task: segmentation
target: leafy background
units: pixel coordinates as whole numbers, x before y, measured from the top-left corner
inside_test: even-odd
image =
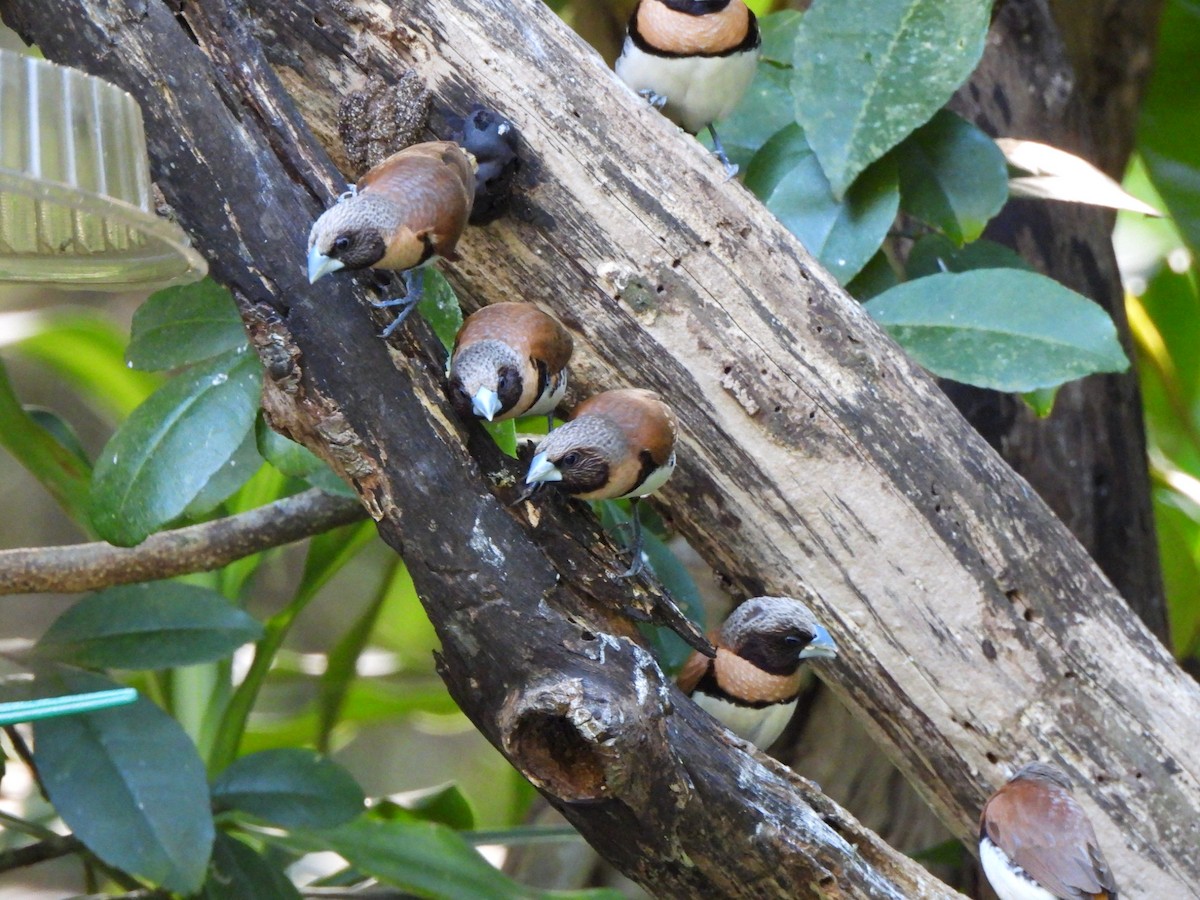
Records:
[[[0,783],[0,851],[46,837],[60,815],[88,848],[84,856],[0,877],[0,897],[29,898],[148,882],[203,897],[296,897],[282,867],[297,877],[326,875],[305,853],[333,849],[350,864],[333,882],[370,874],[421,896],[542,896],[498,878],[471,848],[571,838],[522,825],[534,793],[456,710],[432,667],[433,634],[402,566],[363,523],[234,564],[216,573],[74,597],[6,597],[4,637],[37,640],[37,657],[67,691],[132,684],[143,698],[129,708],[41,722],[33,731],[49,807],[21,765],[9,764]],[[938,372],[1004,390],[1033,392],[1083,373],[1123,368],[1106,317],[1075,295],[1026,271],[1019,257],[978,237],[1008,196],[1009,169],[996,145],[962,119],[938,110],[978,59],[988,4],[966,0],[875,0],[862,28],[833,40],[826,30],[839,5],[825,1],[808,12],[782,11],[764,20],[764,60],[744,105],[718,128],[747,185],[921,362]],[[342,489],[317,459],[264,428],[257,411],[258,372],[227,294],[203,283],[144,300],[6,288],[0,318],[0,508],[23,511],[0,521],[4,547],[51,545],[99,537],[128,545],[163,527],[247,510],[314,485]],[[1200,53],[1200,7],[1172,0],[1163,21],[1161,55],[1126,184],[1131,193],[1172,214],[1167,221],[1120,213],[1116,234],[1146,405],[1158,523],[1175,651],[1200,667],[1200,307],[1194,259],[1200,243],[1200,101],[1189,73]],[[629,1],[563,0],[550,4],[609,57],[614,56]],[[648,550],[656,570],[698,614],[702,590],[672,549],[652,536]],[[448,339],[458,321],[445,281],[431,275],[424,312]],[[1033,297],[1051,314],[1026,323],[1006,296]],[[658,647],[668,664],[679,662],[682,650],[664,638]],[[600,511],[615,526],[626,514],[614,504]],[[512,447],[512,426],[496,430],[497,441]],[[783,4],[760,0],[750,4],[764,14]],[[195,848],[213,845],[212,867]],[[364,797],[386,798],[362,813]]]

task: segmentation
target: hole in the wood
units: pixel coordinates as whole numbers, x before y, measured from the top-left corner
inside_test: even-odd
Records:
[[[816,415],[816,410],[812,410],[808,415],[808,418],[811,420],[815,419]]]
[[[664,292],[666,288],[662,285],[660,284],[656,286],[656,293],[660,294]]]
[[[1143,778],[1143,773],[1139,771],[1135,773],[1135,779],[1140,780]]]
[[[985,658],[993,662],[998,656],[997,651],[993,642],[985,638],[981,643],[981,649]]]
[[[711,248],[712,244],[712,240],[705,240],[703,243],[704,247],[709,248]]]
[[[749,226],[745,226],[738,232],[740,237],[744,239],[749,237],[752,232],[751,228]]]
[[[942,507],[940,504],[936,504],[935,507],[935,512],[940,514],[942,511]]]
[[[780,405],[776,405],[774,408],[774,413],[779,413],[782,411],[782,407]]]
[[[324,21],[319,14],[314,14],[312,18],[313,23],[317,28],[322,29],[326,27]]]
[[[590,631],[584,630],[581,634],[581,640],[589,642],[596,640],[596,635]]]
[[[996,754],[989,751],[985,755],[988,762],[994,765],[998,763],[999,758]]]
[[[681,264],[681,259],[676,257],[671,264],[672,268],[678,268]]]
[[[1016,603],[1020,598],[1020,592],[1016,589],[1009,589],[1005,591],[1006,598],[1011,602]]]
[[[555,797],[570,802],[601,800],[607,788],[603,765],[592,744],[583,738],[574,726],[561,715],[538,711],[529,711],[522,716],[505,741],[508,750],[529,777]]]
[[[732,370],[732,365],[728,365],[724,367],[723,372],[726,376],[727,375],[731,374]]]
[[[1036,615],[1035,610],[1027,608],[1023,614],[1023,618],[1028,622],[1034,622]]]
[[[1063,673],[1063,679],[1074,679],[1078,676],[1072,671],[1068,670]]]
[[[823,326],[819,325],[817,325],[815,329],[816,333],[819,334],[823,333]]]

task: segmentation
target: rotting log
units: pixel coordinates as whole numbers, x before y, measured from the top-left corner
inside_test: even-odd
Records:
[[[232,288],[267,371],[263,402],[272,423],[320,453],[355,486],[387,542],[402,553],[442,641],[440,668],[458,702],[482,730],[609,858],[660,896],[908,898],[959,896],[862,827],[803,778],[726,736],[667,681],[621,610],[652,605],[651,591],[618,577],[612,547],[578,506],[561,502],[510,509],[516,470],[479,427],[459,424],[444,398],[442,347],[423,322],[406,328],[390,346],[376,338],[378,326],[364,311],[365,292],[348,278],[308,287],[301,264],[308,223],[341,189],[340,178],[297,118],[239,10],[216,1],[187,7],[179,21],[165,3],[80,1],[5,5],[3,15],[50,57],[103,75],[134,93],[146,111],[148,142],[162,192],[211,261],[213,274]]]
[[[697,145],[626,90],[537,0],[255,3],[254,32],[312,128],[336,157],[339,100],[373,73],[417,69],[445,109],[486,102],[522,128],[529,165],[518,217],[470,232],[449,275],[468,305],[525,296],[556,312],[577,338],[576,383],[588,389],[638,383],[666,394],[682,424],[681,466],[663,494],[663,508],[736,592],[807,595],[843,652],[822,674],[958,836],[970,839],[982,800],[1016,763],[1053,758],[1076,774],[1110,860],[1130,897],[1189,897],[1200,878],[1200,692],[1134,616],[1067,530],[965,423],[935,387],[805,253],[795,240]],[[894,895],[935,898],[945,888],[898,879],[919,877],[871,840],[854,837],[860,856],[813,836],[799,781],[722,741],[690,704],[666,700],[659,675],[612,612],[623,590],[588,520],[554,507],[514,514],[495,501],[487,474],[504,468],[479,430],[458,425],[440,397],[440,355],[425,328],[406,329],[387,357],[347,280],[308,288],[300,272],[305,229],[314,212],[342,187],[260,68],[252,35],[217,1],[185,5],[183,15],[204,53],[184,41],[158,1],[8,0],[4,16],[52,57],[115,79],[144,103],[157,181],[222,278],[237,290],[271,378],[267,402],[276,422],[333,460],[355,481],[388,542],[401,549],[444,644],[443,671],[463,709],[611,860],[662,896],[793,896],[823,869],[848,896],[888,896],[846,866],[888,863]]]

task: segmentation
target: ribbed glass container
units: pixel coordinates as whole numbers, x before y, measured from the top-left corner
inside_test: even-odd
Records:
[[[36,58],[0,49],[0,281],[50,283],[81,289],[120,290],[158,287],[197,280],[208,268],[179,227],[154,213],[141,109],[130,95],[103,80]]]

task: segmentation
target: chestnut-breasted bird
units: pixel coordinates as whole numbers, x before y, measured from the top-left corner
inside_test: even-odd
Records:
[[[540,443],[527,473],[526,485],[537,486],[552,482],[568,493],[586,500],[631,498],[633,509],[632,563],[625,575],[632,576],[642,569],[640,518],[636,501],[658,490],[669,478],[675,467],[676,422],[673,413],[656,392],[638,389],[620,389],[600,393],[588,399],[573,411],[571,420],[548,434]]]
[[[475,415],[493,422],[528,415],[547,415],[551,418],[567,387],[567,365],[574,347],[570,335],[555,319],[529,303],[505,302],[484,307],[467,318],[457,335],[449,368],[452,401],[461,416]]]
[[[1023,767],[986,802],[980,821],[980,860],[989,882],[1001,900],[1117,900],[1116,882],[1100,848],[1092,825],[1081,805],[1073,798],[1070,779],[1059,769],[1037,761]]]
[[[738,168],[729,162],[712,123],[727,116],[734,109],[753,80],[760,54],[761,38],[756,18],[742,0],[640,0],[630,19],[623,48],[614,68],[619,77],[687,131],[695,134],[707,127],[712,135],[716,154],[731,178]]]
[[[801,665],[805,660],[837,657],[836,644],[802,601],[787,597],[754,597],[742,603],[730,614],[716,636],[717,655],[713,660],[695,652],[683,666],[676,681],[679,686],[694,702],[732,731],[764,750],[780,736],[794,713],[802,679]]]
[[[454,250],[470,215],[475,191],[474,160],[452,142],[426,142],[402,149],[368,171],[355,187],[316,220],[309,234],[308,273],[310,283],[329,273],[342,269],[376,268],[404,272],[406,297],[373,303],[378,308],[401,306],[405,307],[381,335],[389,336],[404,320],[421,298],[420,282],[413,277],[413,270],[438,256],[457,260]]]

